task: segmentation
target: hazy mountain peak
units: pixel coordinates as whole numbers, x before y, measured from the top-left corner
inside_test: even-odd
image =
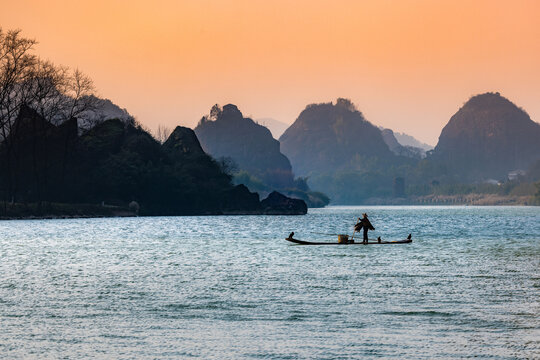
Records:
[[[92,105],[92,109],[85,111],[79,118],[78,124],[80,128],[86,130],[100,123],[110,119],[118,119],[127,124],[133,124],[135,120],[133,116],[124,108],[122,108],[108,99],[99,98],[92,95],[91,97]]]
[[[470,98],[451,118],[442,131],[437,145],[433,151],[433,158],[443,161],[451,172],[458,174],[466,174],[470,179],[499,178],[505,177],[508,171],[516,169],[525,169],[533,162],[540,158],[540,125],[530,119],[526,112],[498,93],[484,93]]]
[[[264,126],[270,130],[274,138],[277,139],[280,137],[289,126],[288,124],[282,122],[272,118],[259,118],[261,119],[256,119],[256,122],[261,125]]]
[[[435,147],[434,146],[420,141],[414,137],[408,134],[394,131],[393,133],[396,139],[401,145],[414,147],[422,149],[423,151],[427,151],[431,150]]]
[[[204,150],[215,158],[231,158],[241,170],[245,170],[251,174],[263,180],[266,184],[280,188],[292,186],[293,176],[290,161],[280,152],[280,143],[272,137],[270,130],[263,126],[256,123],[251,118],[245,118],[235,105],[229,104],[221,108],[217,105],[213,106],[209,115],[203,117],[195,129],[195,133],[199,139]]]
[[[232,118],[236,119],[243,118],[243,115],[236,105],[232,104],[228,104],[224,106],[223,105],[222,115],[219,119],[223,120]]]
[[[300,175],[306,175],[312,172],[323,172],[346,168],[361,158],[371,158],[388,159],[394,157],[384,141],[380,130],[365,119],[361,112],[347,99],[338,99],[334,105],[332,102],[307,105],[296,120],[284,133],[280,139],[283,151],[290,159],[296,172]]]

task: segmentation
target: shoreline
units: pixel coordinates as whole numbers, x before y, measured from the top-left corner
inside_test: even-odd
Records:
[[[224,216],[300,216],[304,214],[296,214],[248,212],[231,212],[196,214],[189,214],[169,215],[165,214],[151,215],[138,215],[134,213],[123,212],[112,214],[75,214],[54,215],[50,214],[42,215],[14,216],[0,216],[0,221],[33,220],[89,219],[110,218],[122,218],[145,217],[187,217]],[[327,207],[352,206],[442,206],[476,206],[481,207],[498,206],[502,207],[511,206],[535,207],[539,205],[531,203],[505,203],[501,204],[481,203],[453,203],[435,202],[431,203],[393,202],[371,201],[360,204],[331,204]],[[316,207],[311,209],[320,209],[320,207]]]
[[[404,198],[373,198],[367,199],[364,205],[448,205],[452,205],[461,206],[465,205],[482,206],[536,206],[540,205],[535,201],[534,196],[514,196],[491,194],[461,194],[457,195],[437,195],[415,196]]]
[[[72,219],[109,218],[134,217],[192,216],[256,216],[261,215],[284,216],[300,216],[305,214],[293,209],[285,210],[268,209],[240,211],[220,211],[198,212],[179,214],[139,214],[137,211],[124,207],[108,205],[82,204],[46,203],[40,207],[36,204],[20,204],[20,203],[5,205],[0,203],[0,221],[21,220],[39,220]]]

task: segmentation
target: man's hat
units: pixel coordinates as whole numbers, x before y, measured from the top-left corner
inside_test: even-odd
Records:
[[[365,217],[369,216],[366,214],[368,213],[366,213],[361,214]]]

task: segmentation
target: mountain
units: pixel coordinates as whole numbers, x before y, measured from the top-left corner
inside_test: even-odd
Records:
[[[206,156],[194,131],[188,128],[177,126],[174,130],[169,136],[167,140],[163,143],[163,147],[166,151],[174,156],[179,157],[187,156],[194,157],[204,157]]]
[[[129,123],[133,124],[135,120],[133,116],[124,108],[122,108],[108,99],[103,99],[92,95],[89,100],[92,108],[84,112],[79,116],[78,121],[79,127],[84,130],[86,130],[106,120],[114,119],[118,119],[125,123]]]
[[[260,118],[262,119],[257,119],[255,120],[257,123],[266,127],[270,130],[272,134],[275,139],[278,139],[289,126],[289,125],[280,121],[270,118]]]
[[[525,170],[540,158],[540,125],[532,120],[526,112],[498,93],[485,93],[471,98],[454,114],[442,131],[438,142],[429,159],[444,164],[448,173],[462,180],[471,181],[486,179],[505,179],[509,171],[520,169]]]
[[[282,152],[288,156],[297,174],[302,175],[308,175],[314,173],[325,173],[343,169],[359,169],[364,168],[375,161],[392,161],[395,156],[390,150],[384,140],[380,130],[365,119],[361,112],[360,113],[348,99],[338,99],[335,104],[331,103],[325,103],[308,105],[300,114],[296,120],[284,133],[280,138]]]
[[[240,170],[244,170],[260,179],[265,183],[275,188],[285,188],[293,186],[293,177],[292,168],[288,158],[280,152],[280,143],[272,137],[270,130],[263,126],[256,123],[251,118],[245,118],[235,105],[227,104],[222,109],[218,106],[213,107],[210,115],[203,117],[195,129],[196,134],[205,152],[217,159],[230,157]]]
[[[280,202],[260,202],[258,194],[250,192],[246,186],[232,184],[230,175],[224,172],[219,164],[204,152],[193,130],[178,126],[163,145],[142,128],[118,119],[111,119],[100,122],[79,136],[77,119],[73,118],[58,125],[53,124],[28,107],[23,105],[13,125],[13,130],[0,144],[0,182],[5,196],[20,208],[24,204],[37,204],[37,210],[27,215],[39,215],[51,210],[51,204],[56,204],[55,214],[65,214],[67,210],[77,216],[101,215],[109,213],[111,207],[126,209],[132,208],[143,215],[259,214],[263,213],[304,214],[306,205],[304,201],[285,198]]]
[[[415,158],[419,159],[425,157],[425,151],[421,148],[410,146],[404,146],[397,141],[395,134],[391,129],[381,129],[381,132],[383,139],[389,148],[394,154],[411,158]]]
[[[433,149],[434,147],[428,144],[422,142],[418,140],[412,136],[404,133],[397,132],[393,132],[393,134],[398,142],[402,145],[405,146],[409,146],[423,149],[424,151],[428,151]]]

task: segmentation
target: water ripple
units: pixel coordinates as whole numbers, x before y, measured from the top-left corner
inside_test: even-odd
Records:
[[[478,357],[504,359],[540,357],[540,207],[333,207],[313,210],[303,217],[269,216],[176,217],[0,221],[0,358],[183,358],[228,359],[245,358],[286,359],[416,358],[421,359]],[[321,241],[330,239],[325,233],[349,233],[358,214],[367,211],[377,229],[372,236],[398,240],[412,232],[414,243],[394,246],[306,247],[287,244],[283,239],[292,230],[302,239]]]

